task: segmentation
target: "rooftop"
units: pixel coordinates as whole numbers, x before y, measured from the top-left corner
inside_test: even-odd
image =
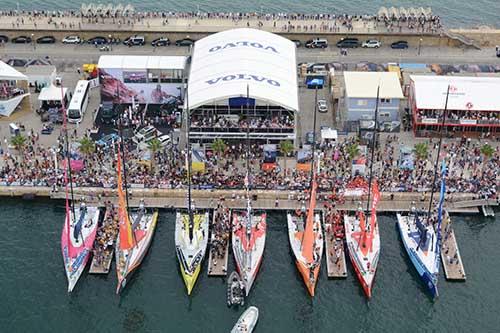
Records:
[[[377,88],[380,87],[379,98],[396,98],[403,99],[404,97],[401,88],[400,82],[397,73],[393,72],[344,72],[346,96],[352,98],[377,98]]]

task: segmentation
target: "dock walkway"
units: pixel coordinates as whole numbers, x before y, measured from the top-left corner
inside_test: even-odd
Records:
[[[118,233],[118,218],[115,210],[109,205],[108,205],[103,219],[99,225],[96,239],[93,251],[93,256],[89,272],[91,274],[107,274],[109,273],[114,252],[114,247]]]
[[[344,239],[337,238],[335,235],[334,228],[330,223],[325,223],[325,219],[323,222],[325,235],[326,253],[327,269],[327,273],[329,278],[346,278],[347,276],[345,253]]]
[[[230,234],[229,223],[231,214],[229,209],[220,206],[218,209],[214,209],[211,230],[209,257],[208,266],[208,276],[226,276],[227,272],[229,253],[230,238],[231,232]],[[221,226],[221,224],[228,223],[227,225]]]
[[[466,276],[455,235],[451,224],[451,220],[447,212],[441,226],[442,239],[441,254],[441,260],[444,270],[446,279],[448,280],[461,281],[466,281]]]

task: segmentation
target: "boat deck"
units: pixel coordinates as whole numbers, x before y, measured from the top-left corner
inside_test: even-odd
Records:
[[[347,270],[346,265],[345,252],[344,239],[340,239],[335,237],[333,227],[328,224],[324,224],[325,236],[326,253],[327,269],[327,273],[329,278],[347,278]]]
[[[215,240],[214,235],[214,224],[219,222],[219,218],[217,215],[217,211],[214,209],[213,216],[211,232],[210,245],[208,265],[208,276],[226,276],[227,272],[229,253],[229,248],[230,232],[228,233],[228,237],[223,242],[219,243],[219,256],[216,250],[213,246]],[[230,217],[230,212],[228,217]]]
[[[455,235],[451,223],[450,217],[447,214],[442,223],[442,238],[441,257],[441,261],[443,265],[445,276],[447,280],[462,281],[466,281],[466,276]]]

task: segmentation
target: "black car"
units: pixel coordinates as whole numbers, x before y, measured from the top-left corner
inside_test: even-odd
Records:
[[[109,42],[107,38],[101,36],[97,36],[92,38],[91,38],[86,42],[89,44],[100,45],[104,44],[108,44],[108,42]]]
[[[290,41],[294,42],[297,48],[300,47],[301,47],[302,43],[300,40],[292,40]]]
[[[19,37],[12,38],[11,42],[17,44],[22,44],[31,43],[32,39],[30,37],[26,36],[17,36]]]
[[[337,42],[336,46],[340,48],[357,48],[361,46],[359,39],[355,38],[342,38],[341,40]]]
[[[100,108],[100,112],[101,122],[108,125],[113,123],[113,121],[117,119],[119,115],[118,111],[114,106],[113,102],[103,102]]]
[[[393,49],[408,49],[408,42],[406,41],[398,41],[393,43],[392,42],[391,47]]]
[[[37,39],[36,38],[36,43],[41,44],[53,44],[57,41],[56,40],[53,36],[44,36]]]
[[[175,43],[176,46],[192,46],[195,42],[195,40],[189,38],[186,38],[178,40]]]
[[[5,43],[9,42],[9,37],[4,35],[0,35],[0,43]]]
[[[166,37],[161,37],[152,41],[151,44],[153,47],[166,46],[170,45],[171,44],[170,40]]]

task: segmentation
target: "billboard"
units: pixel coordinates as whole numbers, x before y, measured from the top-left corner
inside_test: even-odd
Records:
[[[153,83],[155,82],[146,83],[146,71],[123,71],[120,69],[105,69],[99,68],[99,78],[101,86],[101,97],[102,101],[110,101],[114,103],[132,103],[132,97],[136,103],[162,104],[174,98],[181,99],[182,83]]]

